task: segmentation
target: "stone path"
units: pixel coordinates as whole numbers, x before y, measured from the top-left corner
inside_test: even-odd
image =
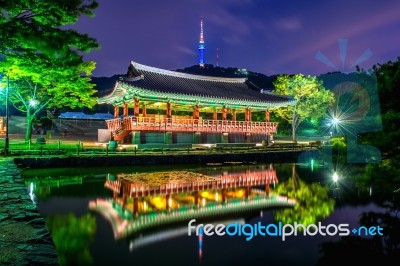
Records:
[[[21,177],[18,169],[14,164],[12,159],[6,159],[0,158],[0,265],[58,265],[58,261],[54,245],[50,235],[45,225],[45,221],[39,214],[35,204],[31,200],[28,192]]]

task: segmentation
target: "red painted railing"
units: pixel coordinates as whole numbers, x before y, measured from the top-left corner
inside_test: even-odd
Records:
[[[107,180],[104,186],[118,193],[126,193],[131,197],[139,197],[155,195],[168,195],[189,192],[217,189],[238,188],[242,187],[267,185],[275,183],[278,183],[278,180],[275,169],[269,169],[265,170],[246,173],[223,175],[215,180],[178,183],[172,183],[156,186],[137,184],[124,180],[111,181]]]
[[[277,122],[258,122],[240,121],[218,120],[187,119],[148,117],[143,117],[129,116],[121,120],[120,118],[108,120],[106,120],[108,129],[113,132],[119,129],[123,124],[126,130],[174,132],[189,132],[230,133],[228,132],[237,133],[276,133],[278,124]]]

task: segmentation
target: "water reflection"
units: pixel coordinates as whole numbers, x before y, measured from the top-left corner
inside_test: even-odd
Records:
[[[195,173],[181,171],[140,174],[127,174],[109,175],[104,186],[113,192],[113,198],[99,198],[89,202],[89,209],[98,212],[111,223],[115,239],[119,239],[141,233],[146,230],[181,222],[187,222],[192,219],[198,219],[222,217],[244,212],[255,211],[273,207],[291,207],[295,206],[295,201],[275,193],[270,193],[270,188],[279,182],[274,168],[270,165],[267,169],[256,169],[236,173],[224,172],[219,176],[210,177]],[[157,235],[148,239],[164,239],[160,236],[171,236],[185,231],[180,230]],[[136,246],[131,243],[131,247]]]
[[[58,258],[60,265],[90,265],[94,262],[90,251],[90,245],[92,244],[96,230],[96,221],[92,214],[88,214],[78,217],[71,213],[67,215],[51,215],[46,218],[46,224],[51,234],[57,250]]]
[[[136,173],[148,176],[164,169],[158,166],[144,168],[134,167],[129,169],[115,168],[86,170],[85,175],[64,176],[66,172],[49,177],[47,171],[41,176],[32,171],[26,185],[36,202],[42,215],[48,217],[52,235],[59,234],[56,243],[58,253],[65,257],[68,265],[109,265],[117,263],[126,264],[134,261],[139,264],[156,265],[166,264],[195,265],[221,265],[222,260],[234,265],[261,265],[261,261],[268,261],[272,264],[300,264],[314,265],[322,254],[321,263],[342,258],[341,254],[351,251],[351,245],[366,245],[368,251],[375,246],[379,253],[395,254],[399,237],[397,232],[399,215],[397,206],[393,205],[389,220],[387,212],[379,212],[380,208],[389,208],[385,204],[396,202],[392,197],[394,191],[399,188],[398,181],[390,191],[390,196],[382,194],[380,189],[387,181],[385,176],[375,175],[367,178],[362,168],[355,170],[355,166],[344,168],[337,164],[335,168],[317,167],[313,169],[290,165],[260,165],[247,165],[200,167],[182,166],[165,169],[170,174],[190,172],[206,175],[211,180],[182,181],[151,184],[147,182],[134,182],[121,178],[131,176],[123,173]],[[314,237],[299,235],[284,242],[277,238],[257,237],[248,242],[242,237],[187,236],[187,224],[190,219],[198,217],[198,223],[273,223],[277,221],[305,223],[313,221],[325,223],[347,223],[356,226],[364,221],[359,220],[360,214],[377,213],[373,221],[381,224],[385,230],[392,230],[380,246],[368,239],[352,239],[351,235],[343,238]],[[83,222],[95,230],[94,239],[78,221],[69,223],[51,222],[52,217],[67,221],[72,219],[65,215],[73,211],[76,221],[87,215],[94,219],[95,223]],[[295,198],[298,206],[287,208],[269,208],[273,198],[282,199]],[[168,256],[178,249],[180,256]],[[336,169],[338,180],[334,183],[333,174]],[[332,199],[336,200],[335,210],[332,205]],[[289,255],[289,250],[299,251]],[[94,208],[92,213],[88,210],[89,206]],[[369,190],[371,186],[373,192],[370,197]],[[80,242],[74,244],[72,238]],[[81,240],[82,235],[88,242]]]
[[[386,200],[380,204],[381,208],[380,211],[372,211],[362,213],[359,220],[359,224],[367,227],[379,225],[383,228],[384,236],[377,235],[366,237],[352,236],[342,237],[339,241],[333,242],[324,242],[320,245],[321,249],[322,255],[318,262],[319,265],[336,264],[342,263],[342,258],[349,257],[357,258],[357,263],[369,265],[373,261],[379,262],[380,264],[389,265],[400,258],[400,219],[399,215],[400,203],[400,196],[395,194],[392,199]],[[341,257],[337,255],[341,253]]]
[[[274,217],[277,222],[282,222],[285,224],[293,224],[296,222],[305,225],[314,224],[330,215],[334,209],[335,201],[329,197],[328,193],[329,189],[317,183],[308,184],[300,179],[296,171],[296,165],[292,164],[292,177],[288,180],[279,184],[275,190],[277,194],[286,196],[296,200],[296,204],[293,209],[289,209],[277,210]]]

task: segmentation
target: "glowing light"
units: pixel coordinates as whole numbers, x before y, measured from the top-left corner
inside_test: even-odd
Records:
[[[171,207],[172,205],[172,198],[169,198],[168,201],[168,206]]]
[[[215,193],[215,200],[218,201],[219,201],[219,197],[218,193]]]
[[[335,182],[337,182],[339,177],[338,176],[338,175],[335,171],[332,177],[333,178],[333,182],[337,183]]]
[[[206,204],[206,199],[203,198],[202,201],[202,206],[204,207]]]
[[[312,172],[313,171],[314,165],[314,161],[315,160],[311,159],[311,163],[310,164]]]
[[[333,117],[331,121],[334,126],[335,124],[335,126],[340,123],[340,119],[339,119],[335,117]]]
[[[36,204],[35,199],[34,189],[34,185],[31,181],[29,189],[29,194],[31,201],[35,204]]]
[[[34,99],[30,99],[29,101],[29,105],[32,107],[34,107],[39,103]]]

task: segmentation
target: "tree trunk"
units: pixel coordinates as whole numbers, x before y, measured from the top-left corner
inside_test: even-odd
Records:
[[[293,117],[292,126],[292,140],[295,144],[297,142],[296,137],[297,121],[297,117],[294,113]]]
[[[25,141],[29,141],[31,139],[32,133],[32,125],[34,116],[29,113],[31,112],[28,112],[26,118],[27,125],[25,135]]]
[[[292,180],[294,185],[294,189],[297,190],[298,190],[299,186],[299,182],[298,180],[299,178],[296,171],[296,164],[294,163],[292,163]]]
[[[295,126],[296,125],[292,124],[292,140],[295,144],[296,140],[296,131]]]

